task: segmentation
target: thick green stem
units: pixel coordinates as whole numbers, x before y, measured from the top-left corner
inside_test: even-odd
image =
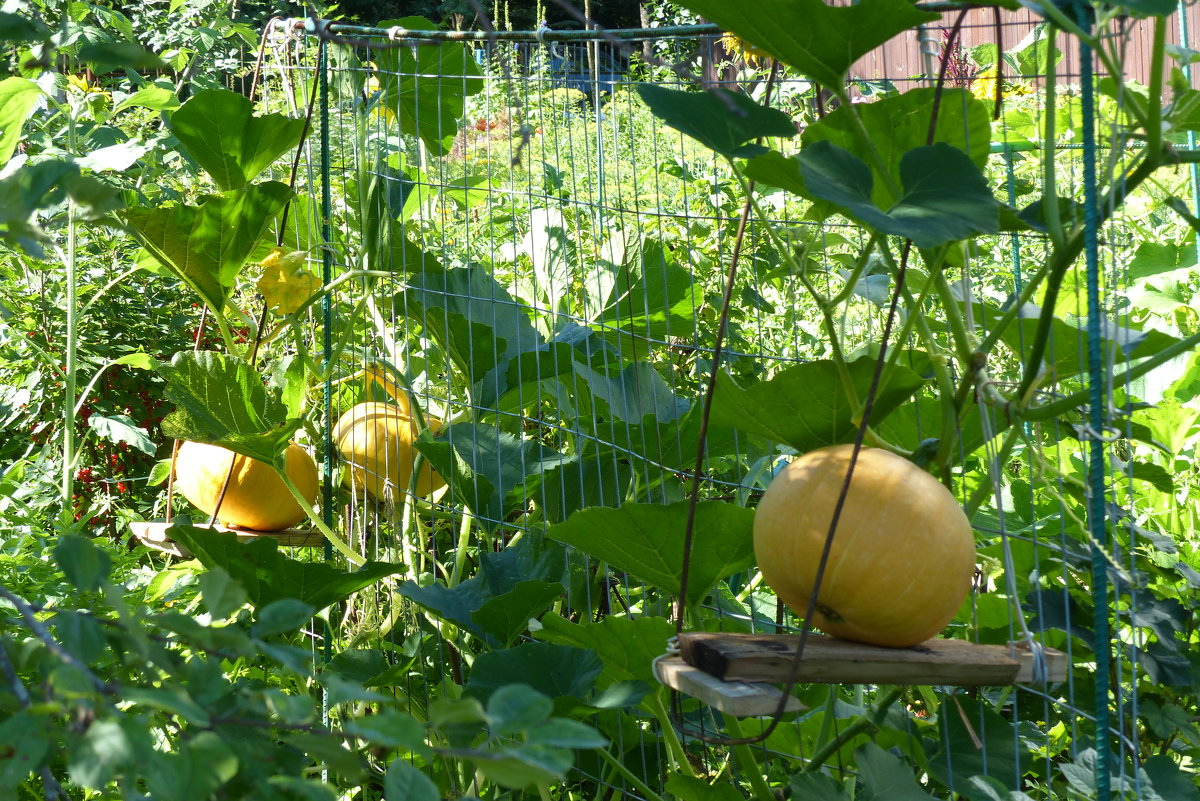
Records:
[[[472,514],[464,508],[459,529],[451,575],[447,584],[451,589],[460,582],[465,567],[466,559],[471,537],[472,525]]]
[[[76,208],[73,200],[68,200],[67,230],[66,287],[66,326],[64,334],[63,407],[64,418],[63,435],[62,501],[65,520],[70,520],[74,512],[74,494],[76,401],[77,341],[78,334],[77,295],[78,268],[77,259],[77,229]]]
[[[759,801],[776,801],[775,796],[765,778],[760,766],[748,744],[734,745],[732,749],[742,774],[749,780],[753,793],[753,797]],[[738,720],[731,715],[724,715],[724,725],[732,739],[742,739],[746,736]]]
[[[276,468],[276,472],[310,520],[326,538],[334,548],[346,558],[351,565],[360,566],[365,562],[364,558],[352,549],[347,542],[336,533],[327,525],[300,491],[292,479],[282,470]]]
[[[1164,73],[1164,58],[1167,18],[1163,16],[1154,17],[1153,42],[1150,52],[1150,73],[1148,91],[1148,104],[1146,121],[1147,151],[1151,153],[1161,152],[1163,144],[1163,109],[1162,104]]]
[[[1044,75],[1047,109],[1045,119],[1045,128],[1042,145],[1043,175],[1043,217],[1052,243],[1057,247],[1062,245],[1064,237],[1056,187],[1056,151],[1057,136],[1056,125],[1057,121],[1055,51],[1056,28],[1051,24],[1045,32],[1051,44],[1047,49],[1047,62]]]
[[[671,722],[666,709],[662,701],[663,690],[660,688],[650,694],[647,698],[651,711],[658,723],[670,757],[679,771],[688,776],[692,777],[696,776],[685,750]]]
[[[891,690],[878,701],[875,708],[869,714],[865,714],[853,722],[817,751],[804,767],[804,772],[814,772],[820,769],[824,763],[846,744],[859,735],[877,727],[886,715],[892,704],[901,697],[902,688],[896,687]]]
[[[964,507],[965,513],[970,520],[976,512],[988,496],[994,494],[995,489],[991,481],[985,481],[977,487],[968,500]],[[1008,432],[997,453],[995,463],[1001,465],[1006,464],[1020,433],[1020,427],[1014,427]]]

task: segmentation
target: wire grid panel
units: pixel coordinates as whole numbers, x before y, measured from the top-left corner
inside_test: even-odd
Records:
[[[306,162],[313,199],[292,218],[297,241],[322,254],[337,285],[326,320],[326,345],[336,360],[330,380],[330,424],[368,403],[392,425],[398,409],[409,409],[401,438],[413,446],[341,457],[338,522],[364,556],[406,564],[405,584],[360,600],[344,619],[343,646],[377,644],[411,665],[405,690],[422,711],[452,684],[471,688],[470,662],[529,637],[502,640],[431,598],[430,588],[489,582],[506,570],[544,579],[552,559],[564,586],[549,616],[577,620],[668,616],[674,596],[570,550],[561,555],[543,532],[583,508],[683,503],[698,466],[702,497],[750,507],[794,450],[740,429],[729,406],[715,406],[702,463],[697,465],[703,389],[712,369],[725,280],[743,215],[744,188],[724,163],[650,114],[632,87],[636,76],[689,87],[689,79],[651,68],[640,54],[675,62],[723,49],[714,37],[548,41],[533,33],[512,40],[390,39],[385,31],[355,30],[327,48],[320,135]],[[1075,471],[1049,468],[1071,463],[1077,429],[1058,423],[1024,433],[1017,448],[1000,452],[990,433],[1002,423],[983,413],[966,422],[989,445],[963,457],[987,461],[993,483],[964,487],[964,494],[996,495],[974,519],[985,572],[954,635],[987,643],[1031,639],[1066,651],[1069,665],[1089,656],[1067,632],[1087,633],[1076,578],[1091,546],[1072,520]],[[781,244],[751,215],[739,248],[739,271],[721,365],[730,391],[830,357],[830,342],[811,294],[787,273],[782,246],[810,261],[818,290],[836,292],[868,234],[835,216],[814,224],[794,197],[760,189],[763,213],[790,238]],[[949,687],[921,692],[922,702],[891,720],[890,734],[951,793],[976,764],[964,765],[963,737],[978,745],[986,775],[1032,792],[1029,762],[1040,758],[1048,798],[1065,762],[1087,767],[1096,708],[1092,690],[1073,672],[1065,685],[966,695]],[[1045,235],[1027,232],[980,238],[961,258],[953,285],[975,334],[983,339],[1008,298],[1050,253]],[[1039,187],[1043,171],[1030,142],[1047,109],[1033,81],[1016,77],[1004,118],[991,127],[988,164],[1014,207]],[[796,630],[796,620],[747,573],[721,584],[709,598],[710,626],[772,633]],[[755,750],[799,770],[818,715],[829,728],[864,700],[864,690],[807,687],[799,695],[820,711],[791,718]],[[811,84],[729,61],[715,77],[791,113],[803,129],[829,110]],[[1136,648],[1115,650],[1111,737],[1118,783],[1136,788]],[[880,339],[888,281],[883,269],[871,270],[846,301],[838,326],[843,348],[869,355]],[[664,775],[668,742],[617,715],[605,730],[634,771],[654,787]],[[1057,330],[1049,360],[1066,380],[1037,388],[1050,399],[1077,387],[1086,337],[1080,328]],[[1107,312],[1119,321],[1130,225],[1117,216],[1104,258]],[[916,451],[939,416],[934,399],[918,395],[894,413],[896,444]],[[685,699],[677,711],[686,731],[715,734],[724,724],[711,710]],[[1058,176],[1062,195],[1083,195],[1078,148],[1065,140]],[[951,74],[945,108],[968,104],[972,76]],[[997,381],[1015,380],[1022,344],[1015,342],[992,374]],[[1135,572],[1132,541],[1109,554],[1113,571]],[[632,795],[626,780],[584,763],[583,774]],[[1078,130],[1079,105],[1068,97],[1059,130]],[[694,758],[716,771],[722,752],[694,748]],[[943,748],[920,751],[932,718]],[[1130,495],[1115,477],[1108,494],[1118,508]],[[313,40],[296,40],[303,63],[315,61]],[[278,87],[312,86],[285,68]],[[869,102],[879,83],[863,81],[858,91]],[[331,424],[330,453],[344,444]],[[1121,152],[1109,152],[1109,170],[1120,168]],[[934,337],[946,334],[941,320],[929,320]]]

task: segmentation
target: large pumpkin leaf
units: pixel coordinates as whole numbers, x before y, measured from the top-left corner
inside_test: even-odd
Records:
[[[993,196],[981,171],[964,152],[946,144],[915,148],[905,153],[899,163],[901,196],[887,209],[880,208],[873,200],[875,180],[867,164],[849,151],[824,140],[805,148],[797,155],[805,189],[810,197],[832,203],[861,224],[887,234],[906,237],[919,247],[931,247],[981,234],[994,233],[998,230],[1000,205]]]
[[[294,119],[274,112],[255,117],[251,100],[239,93],[221,88],[199,91],[170,116],[169,124],[172,131],[187,151],[213,179],[221,190],[239,189],[257,178],[263,170],[299,143],[305,126],[304,119]]]
[[[833,6],[821,0],[758,0],[752,3],[735,3],[728,0],[684,0],[681,4],[798,70],[816,82],[828,86],[839,86],[844,83],[847,71],[856,60],[906,29],[938,19],[938,15],[917,10],[909,0],[867,0],[851,5]]]
[[[531,480],[550,466],[562,463],[566,458],[535,441],[521,439],[505,432],[495,426],[463,422],[444,426],[435,437],[425,432],[414,445],[447,481],[454,498],[474,512],[480,525],[492,532],[502,523],[505,515],[514,505],[522,500]]]
[[[376,75],[380,89],[380,102],[385,112],[395,116],[402,134],[419,137],[435,156],[448,153],[451,141],[457,132],[457,125],[464,112],[465,97],[478,93],[483,87],[482,73],[465,44],[444,42],[436,45],[426,44],[417,47],[383,48],[375,51]],[[436,26],[419,16],[378,22],[379,27],[397,26],[411,30],[432,30]]]
[[[653,683],[657,681],[652,668],[653,659],[665,653],[668,639],[675,635],[674,626],[666,618],[649,616],[635,619],[616,617],[607,617],[595,623],[573,623],[555,614],[547,614],[541,620],[542,627],[534,634],[540,640],[594,650],[601,658],[604,665],[601,687],[615,682],[638,681]]]
[[[956,696],[946,701],[958,709],[945,710],[952,713],[938,716],[942,731],[940,737],[924,741],[929,759],[929,773],[946,787],[964,787],[964,794],[973,801],[982,801],[986,797],[972,792],[968,783],[972,776],[986,775],[999,782],[1007,792],[1020,790],[1020,778],[1029,767],[1030,757],[1012,723],[993,711],[989,705],[965,696]]]
[[[573,546],[620,571],[627,572],[673,595],[680,594],[688,501],[670,505],[634,503],[617,508],[596,507],[579,511],[563,522],[548,528],[547,536]],[[703,599],[718,581],[750,567],[754,562],[752,538],[752,510],[717,501],[704,501],[697,505],[691,553],[687,603],[694,604]]]
[[[747,96],[718,89],[707,92],[688,92],[669,89],[655,84],[639,83],[636,87],[637,92],[653,113],[672,127],[691,137],[720,154],[730,157],[748,157],[763,152],[765,148],[752,142],[762,137],[793,137],[797,131],[790,115],[780,110],[761,106]]]
[[[215,309],[223,308],[239,272],[262,238],[268,224],[292,196],[292,190],[282,183],[266,182],[219,195],[209,196],[198,206],[183,205],[127,208],[116,216],[152,256],[196,291]]]
[[[855,431],[851,408],[833,361],[819,360],[785,368],[769,380],[741,389],[727,373],[719,374],[710,419],[712,424],[741,430],[787,444],[800,452],[848,441]],[[888,414],[909,400],[926,381],[918,372],[898,364],[890,371],[887,382],[878,391],[872,413],[872,423],[884,420]],[[846,365],[860,400],[864,398],[869,388],[875,365],[874,358],[862,357]]]
[[[902,183],[900,166],[902,158],[909,150],[937,143],[948,144],[966,153],[979,169],[985,166],[990,154],[991,134],[988,104],[977,100],[966,89],[948,89],[941,92],[936,128],[932,143],[928,139],[932,110],[939,91],[932,88],[921,88],[885,97],[873,103],[855,105],[853,110],[842,106],[806,129],[802,138],[805,148],[819,141],[827,141],[849,151],[870,164],[860,133],[862,129],[850,116],[852,112],[858,116],[870,137],[872,146],[889,172],[886,178],[898,186]],[[875,186],[872,197],[875,204],[885,208],[897,200],[887,192],[885,178],[872,167]]]
[[[283,599],[295,599],[318,610],[323,610],[380,580],[405,569],[403,565],[375,562],[368,562],[353,572],[342,571],[327,563],[294,560],[281,553],[277,541],[270,537],[260,537],[242,544],[235,533],[195,527],[181,521],[167,529],[169,536],[187,548],[207,568],[221,567],[242,586],[255,609]]]
[[[210,351],[193,352],[188,351],[177,354],[170,364],[160,365],[158,372],[166,380],[165,395],[178,406],[162,422],[163,433],[170,437],[219,445],[246,456],[283,467],[282,458],[292,434],[301,426],[301,420],[289,417],[278,390],[269,389],[258,374],[243,360]]]
[[[859,773],[864,785],[863,792],[856,797],[864,801],[932,801],[932,796],[922,788],[915,777],[911,766],[872,742],[866,742],[855,751]]]
[[[590,694],[602,669],[600,658],[591,650],[543,642],[530,642],[512,648],[482,654],[476,657],[464,691],[468,695],[486,701],[497,689],[512,684],[524,684],[552,699],[564,697],[581,700]]]
[[[660,242],[649,241],[627,251],[625,263],[616,276],[613,295],[597,322],[604,337],[617,345],[620,352],[633,355],[644,349],[646,341],[663,341],[673,337],[691,340],[696,334],[696,309],[703,303],[703,290],[694,286],[690,272],[682,267]]]

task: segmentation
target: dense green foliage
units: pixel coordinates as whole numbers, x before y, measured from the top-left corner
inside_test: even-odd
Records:
[[[737,62],[744,94],[683,88],[657,57],[690,57],[690,43],[660,42],[630,56],[639,83],[584,97],[540,51],[445,42],[425,47],[329,48],[329,199],[312,146],[322,126],[305,124],[316,48],[299,47],[264,77],[261,100],[246,98],[261,14],[284,9],[219,1],[0,5],[0,650],[0,797],[156,799],[576,799],[617,797],[622,786],[646,799],[916,799],[1199,798],[1200,635],[1199,284],[1189,175],[1200,97],[1179,68],[1154,67],[1149,87],[1124,86],[1116,52],[1104,48],[1093,136],[1078,85],[1064,86],[1044,27],[1006,51],[976,50],[973,64],[1041,78],[1010,82],[997,110],[994,84],[851,92],[846,75],[855,58],[933,16],[902,0],[833,7],[814,0],[684,3],[785,65],[778,84],[766,63]],[[685,696],[677,709],[653,672],[680,615],[688,630],[771,631],[800,625],[757,576],[750,535],[756,499],[789,456],[860,436],[925,466],[960,497],[978,537],[978,587],[946,635],[993,644],[1028,640],[1066,653],[1068,682],[1020,688],[800,685],[804,704],[756,747],[709,744],[690,734],[765,735],[766,718],[735,720]],[[327,553],[207,530],[166,486],[173,438],[215,443],[277,466],[292,439],[326,461],[329,481],[317,508],[303,503]],[[449,484],[432,500],[392,486],[378,499],[346,490],[327,435],[339,408],[402,394],[422,430],[415,447]],[[167,533],[190,557],[170,558],[131,539],[127,523],[167,516],[177,515]],[[1079,43],[1104,43],[1053,5],[1041,11]],[[1129,13],[1171,12],[1142,2],[1097,10],[1096,30]],[[463,4],[425,2],[420,10],[454,27]],[[1105,258],[1100,296],[1088,298],[1088,254]],[[725,281],[732,242],[745,245],[730,296]],[[1104,358],[1096,404],[1088,343]],[[1088,212],[1102,224],[1103,248],[1088,241]],[[1080,141],[1099,147],[1100,170],[1089,170]],[[364,362],[380,361],[384,379],[364,380]],[[880,350],[891,302],[901,309]],[[595,3],[620,23],[625,5]],[[310,169],[288,172],[298,150]]]

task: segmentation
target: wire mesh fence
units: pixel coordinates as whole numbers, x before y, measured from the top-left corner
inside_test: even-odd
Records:
[[[871,248],[876,232],[747,174],[651,112],[636,84],[689,89],[722,86],[789,115],[806,144],[841,135],[836,99],[821,87],[744,52],[710,26],[631,32],[502,32],[474,35],[428,30],[412,19],[375,28],[284,22],[272,29],[262,85],[266,106],[300,115],[314,97],[317,111],[301,167],[306,187],[288,219],[287,244],[321,259],[331,291],[304,347],[332,362],[326,393],[327,514],[361,555],[406,565],[400,581],[356,598],[332,633],[332,654],[370,646],[386,653],[394,692],[407,693],[415,713],[434,716],[439,697],[488,697],[500,682],[522,681],[553,697],[586,699],[617,760],[582,753],[559,797],[705,797],[689,782],[726,775],[758,795],[764,774],[790,778],[792,797],[840,798],[838,787],[803,772],[834,757],[832,775],[875,781],[904,765],[906,789],[941,797],[1151,797],[1137,696],[1144,675],[1178,667],[1146,616],[1163,611],[1141,578],[1155,543],[1134,500],[1135,483],[1154,472],[1132,457],[1132,404],[1162,398],[1162,385],[1117,386],[1151,333],[1131,315],[1150,240],[1188,245],[1145,198],[1109,208],[1104,227],[1083,221],[1090,189],[1117,186],[1133,162],[1117,95],[1086,109],[1081,76],[1061,71],[1047,87],[1045,30],[1027,26],[971,60],[940,26],[924,33],[938,47],[919,74],[876,74],[855,84],[862,117],[920,145],[925,127],[975,160],[1014,214],[1048,193],[1062,201],[1058,222],[1006,226],[945,253],[942,285],[917,269],[917,287],[962,310],[962,323],[933,313],[902,315],[890,342],[882,342],[897,266]],[[969,602],[948,630],[955,639],[1063,651],[1065,680],[998,687],[915,686],[893,707],[879,685],[801,684],[795,692],[811,709],[790,715],[759,745],[727,749],[704,738],[760,733],[768,718],[736,720],[686,696],[666,708],[650,664],[666,648],[680,592],[695,628],[778,634],[802,629],[749,562],[697,593],[678,579],[687,555],[664,544],[696,485],[701,501],[752,509],[774,476],[801,451],[853,439],[857,423],[845,393],[865,393],[880,346],[899,348],[880,396],[879,437],[909,455],[952,451],[958,499],[972,510],[979,565]],[[1043,372],[1023,390],[1050,407],[1085,390],[1088,347],[1101,347],[1107,381],[1100,428],[1081,412],[1015,423],[986,403],[963,415],[947,445],[943,408],[928,388],[956,343],[1000,340],[985,382],[972,385],[962,363],[949,364],[950,392],[1016,388],[1044,304],[1056,309]],[[1095,290],[1107,321],[1099,339],[1086,331],[1088,276],[1072,267],[1060,294],[1022,297],[1026,282],[1058,258],[1061,230],[1097,233]],[[1108,455],[1101,540],[1089,524],[1088,446]],[[493,792],[479,780],[430,763],[453,797]],[[619,527],[641,528],[648,551],[625,563]],[[1192,198],[1190,173],[1164,175],[1160,193]],[[1045,139],[1057,136],[1056,170],[1045,170]],[[723,519],[704,513],[697,524],[719,531]],[[882,102],[902,87],[905,106]]]

